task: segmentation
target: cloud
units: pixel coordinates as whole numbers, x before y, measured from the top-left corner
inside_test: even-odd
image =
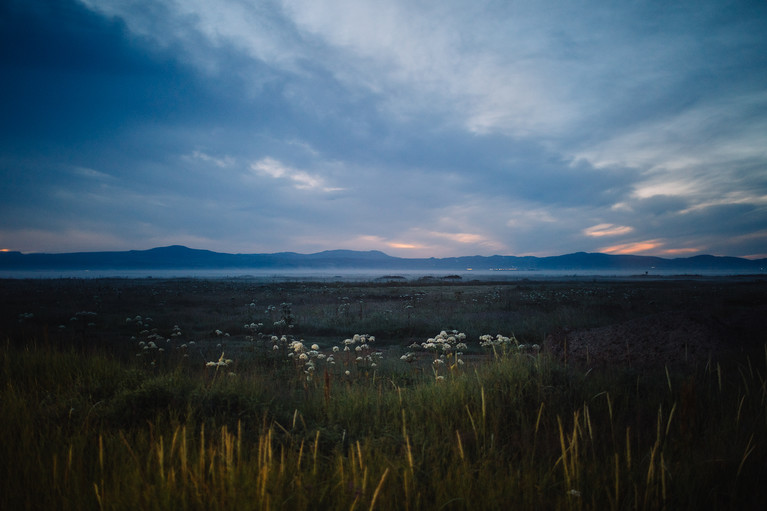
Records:
[[[259,174],[268,176],[275,179],[284,179],[290,181],[296,189],[303,190],[317,190],[325,192],[343,191],[342,187],[330,187],[325,185],[322,178],[304,171],[291,168],[272,158],[266,157],[251,164],[250,168]]]
[[[422,244],[416,244],[399,241],[391,240],[381,236],[373,235],[361,235],[344,245],[349,248],[360,247],[368,247],[400,255],[409,256],[424,250],[429,250],[432,248]]]
[[[227,168],[233,166],[235,163],[235,159],[230,156],[224,156],[223,158],[219,158],[211,156],[201,151],[196,150],[191,153],[191,158],[197,159],[207,163],[210,163],[220,168]]]
[[[173,1],[63,0],[59,2],[7,2],[0,6],[0,173],[0,226],[9,233],[27,231],[55,241],[59,232],[103,232],[103,248],[179,240],[217,250],[233,246],[239,251],[309,251],[336,248],[377,249],[410,255],[523,254],[545,255],[601,249],[661,254],[689,254],[710,251],[730,255],[767,253],[763,227],[767,222],[767,90],[763,84],[767,6],[706,1],[689,4],[632,3],[605,7],[591,1],[541,5],[527,2],[449,1],[431,4],[405,2],[273,0]],[[7,234],[3,247],[34,247],[33,236]],[[74,238],[91,247],[99,243],[95,236]]]
[[[606,223],[602,223],[583,230],[583,232],[586,236],[593,237],[605,237],[622,235],[630,233],[635,229],[629,226],[623,226]]]
[[[622,255],[629,254],[641,254],[651,252],[656,253],[664,244],[658,240],[645,240],[643,241],[635,242],[603,247],[599,249],[599,252],[610,254]]]
[[[106,242],[113,250],[128,250],[137,248],[128,243],[118,235],[109,236],[100,230],[74,229],[60,229],[53,231],[45,229],[0,229],[0,245],[12,246],[11,250],[16,250],[20,247],[28,248],[24,252],[35,252],[54,253],[65,252],[98,251],[103,250]]]

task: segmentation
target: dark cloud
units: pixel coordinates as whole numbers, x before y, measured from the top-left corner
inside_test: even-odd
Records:
[[[97,1],[10,0],[0,5],[0,173],[0,247],[27,250],[138,248],[174,243],[231,251],[321,250],[331,248],[380,249],[400,255],[551,254],[621,246],[648,247],[662,255],[678,248],[741,255],[765,254],[767,163],[762,145],[767,131],[767,6],[761,2],[643,3],[607,8],[595,5],[471,4],[456,2],[430,7],[401,2],[319,6],[302,0],[253,2],[236,0],[184,3]]]

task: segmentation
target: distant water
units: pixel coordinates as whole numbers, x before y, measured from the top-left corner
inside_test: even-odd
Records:
[[[0,278],[9,279],[69,279],[76,278],[87,279],[110,278],[140,279],[145,278],[165,279],[176,278],[225,279],[251,279],[261,281],[327,281],[370,282],[379,280],[410,281],[427,278],[450,280],[451,275],[461,277],[461,281],[479,280],[484,281],[510,281],[526,279],[587,279],[600,277],[605,278],[662,278],[677,277],[684,278],[717,277],[753,275],[754,272],[691,270],[687,272],[676,270],[667,271],[651,270],[646,273],[635,270],[551,270],[529,271],[503,270],[444,270],[435,271],[421,270],[329,269],[268,269],[256,268],[188,269],[123,269],[71,270],[42,270],[0,271]],[[763,272],[758,275],[767,276],[767,272]]]

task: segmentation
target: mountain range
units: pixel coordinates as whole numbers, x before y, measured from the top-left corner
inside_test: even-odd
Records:
[[[225,268],[276,269],[342,269],[454,271],[471,269],[480,271],[493,270],[513,270],[528,271],[547,270],[630,271],[645,272],[654,270],[688,272],[702,271],[762,273],[767,269],[767,259],[752,260],[743,258],[703,255],[684,258],[664,258],[651,256],[619,255],[580,252],[552,257],[514,256],[475,256],[436,258],[403,258],[390,256],[380,251],[331,250],[309,254],[290,252],[263,254],[234,254],[195,249],[175,245],[144,250],[64,253],[42,253],[0,252],[0,270],[44,270],[145,269],[213,269]]]

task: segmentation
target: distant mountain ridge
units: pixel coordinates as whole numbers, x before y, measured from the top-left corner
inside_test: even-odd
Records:
[[[693,271],[730,271],[762,273],[767,269],[767,259],[750,260],[745,258],[704,255],[669,259],[651,256],[619,255],[580,252],[552,257],[514,256],[473,256],[438,258],[403,258],[391,256],[379,251],[331,250],[309,254],[286,252],[263,254],[229,254],[175,245],[144,250],[104,252],[42,253],[0,252],[0,270],[35,270],[154,269],[212,269],[223,268],[282,269],[353,269],[446,271],[471,269],[480,271],[493,270],[516,270],[525,271],[548,270],[612,270],[645,272],[655,270],[688,272]]]

